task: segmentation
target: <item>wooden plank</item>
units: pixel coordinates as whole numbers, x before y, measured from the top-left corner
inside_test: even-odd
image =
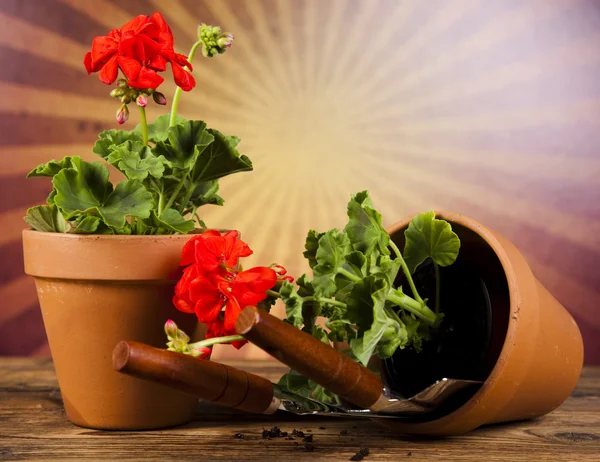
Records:
[[[245,414],[205,403],[199,404],[197,419],[188,425],[166,430],[137,432],[105,432],[76,427],[66,420],[51,361],[37,358],[0,358],[0,459],[30,458],[37,460],[75,459],[170,460],[313,460],[317,458],[331,460],[349,460],[363,445],[371,450],[365,461],[392,460],[422,461],[431,460],[458,461],[555,461],[570,460],[597,461],[600,453],[600,368],[586,368],[574,393],[559,409],[541,419],[481,428],[463,436],[440,439],[429,439],[395,435],[373,421],[358,419],[343,419],[320,417],[304,417],[281,413],[269,417]],[[232,365],[276,380],[286,368],[276,361],[227,361]],[[305,443],[302,438],[262,439],[262,431],[275,425],[287,432],[297,429],[313,435],[313,443]],[[235,434],[243,434],[243,439],[236,438]]]

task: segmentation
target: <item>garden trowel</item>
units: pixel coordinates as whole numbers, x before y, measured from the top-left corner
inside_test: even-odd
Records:
[[[167,386],[195,395],[204,400],[228,407],[259,414],[272,414],[278,410],[285,411],[300,415],[322,415],[326,416],[384,418],[419,415],[433,411],[450,396],[460,390],[473,385],[473,383],[466,381],[441,380],[409,399],[397,399],[384,414],[377,414],[371,410],[347,403],[340,405],[331,405],[297,394],[278,384],[274,384],[264,378],[233,367],[212,361],[199,359],[186,355],[131,341],[122,341],[113,350],[113,366],[117,371],[133,376],[161,383]]]

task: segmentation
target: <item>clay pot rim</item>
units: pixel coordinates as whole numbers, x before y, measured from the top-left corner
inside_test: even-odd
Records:
[[[464,227],[475,233],[493,250],[501,265],[508,285],[509,301],[509,319],[503,346],[494,367],[485,381],[477,392],[466,402],[456,410],[438,419],[426,422],[409,424],[415,428],[428,427],[437,422],[450,421],[463,414],[467,414],[478,405],[483,396],[489,394],[501,377],[504,371],[513,346],[517,328],[517,323],[513,314],[519,310],[521,295],[519,287],[524,284],[516,282],[516,273],[505,248],[499,241],[494,233],[475,220],[460,213],[434,210],[436,218],[444,219],[452,224],[456,224]],[[390,225],[386,230],[390,236],[406,228],[414,215]],[[473,428],[477,427],[485,423],[485,418],[482,417]],[[534,275],[530,272],[526,276],[534,280]]]
[[[222,233],[230,231],[232,229],[212,228],[196,228],[186,234],[181,233],[157,235],[137,235],[115,234],[81,234],[69,233],[49,232],[39,231],[32,229],[23,229],[23,235],[33,233],[36,235],[46,236],[49,238],[73,239],[86,240],[84,239],[97,240],[134,240],[143,238],[147,239],[149,238],[163,240],[167,240],[177,238],[190,238],[190,237],[200,233],[199,231],[216,230]]]

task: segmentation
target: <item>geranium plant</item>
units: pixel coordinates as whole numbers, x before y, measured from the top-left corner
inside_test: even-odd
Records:
[[[238,258],[250,254],[249,248],[237,238],[237,231],[223,238],[216,230],[191,239],[183,253],[182,265],[188,265],[176,289],[175,304],[182,312],[195,312],[199,320],[208,324],[209,339],[188,346],[189,338],[170,322],[166,326],[170,349],[198,356],[206,356],[210,345],[235,341],[239,349],[244,338],[233,335],[235,320],[245,306],[252,305],[267,310],[280,298],[286,305],[286,321],[325,342],[349,342],[346,354],[366,366],[373,354],[383,359],[389,358],[400,348],[411,347],[418,351],[434,330],[440,328],[443,315],[440,305],[440,267],[450,266],[458,256],[460,241],[448,222],[436,218],[433,210],[414,216],[405,233],[405,249],[401,252],[383,227],[381,215],[374,209],[367,190],[353,195],[348,205],[348,223],[342,231],[335,229],[322,233],[312,230],[308,233],[304,254],[313,273],[313,278],[303,275],[294,281],[281,266],[261,267],[241,272],[234,270]],[[281,379],[288,389],[328,402],[338,400],[320,386],[292,371]],[[419,295],[412,275],[425,260],[431,260],[435,271],[435,299],[433,307]],[[400,271],[406,283],[406,293],[397,282]]]
[[[45,205],[29,208],[25,220],[34,230],[67,233],[126,234],[161,234],[186,233],[195,228],[194,220],[200,227],[206,227],[198,214],[198,209],[205,204],[222,205],[224,200],[218,195],[218,179],[234,173],[253,170],[250,159],[236,151],[240,138],[226,135],[198,120],[188,120],[176,115],[181,91],[190,92],[195,86],[191,63],[199,46],[204,56],[210,58],[223,53],[232,45],[233,35],[203,23],[198,29],[198,39],[187,56],[175,52],[172,32],[160,13],[155,13],[151,16],[139,15],[118,29],[113,29],[106,36],[93,38],[91,51],[84,56],[84,65],[88,73],[96,73],[103,83],[115,86],[109,94],[119,102],[116,118],[120,125],[129,119],[129,105],[139,108],[140,123],[132,130],[114,129],[101,132],[92,151],[124,174],[126,179],[113,186],[109,179],[109,171],[105,163],[88,162],[77,156],[69,156],[40,165],[29,173],[29,177],[52,177],[52,190]],[[170,65],[177,86],[169,112],[148,123],[145,108],[153,101],[159,105],[167,105],[167,98],[157,89],[165,80],[160,74]]]

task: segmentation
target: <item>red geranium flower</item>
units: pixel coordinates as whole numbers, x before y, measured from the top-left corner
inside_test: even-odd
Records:
[[[223,321],[221,319],[217,319],[217,320],[207,325],[207,330],[206,337],[207,339],[227,336],[236,335],[235,329],[231,330],[225,330]],[[239,350],[249,341],[245,340],[239,340],[229,343],[234,347]]]
[[[177,285],[173,302],[178,309],[185,312],[195,312],[199,321],[208,324],[216,321],[221,311],[225,306],[224,328],[232,332],[235,328],[235,323],[242,309],[248,306],[254,306],[267,298],[266,291],[274,287],[277,280],[277,275],[272,269],[265,267],[257,267],[238,273],[231,273],[224,277],[215,273],[197,273],[195,279],[190,279],[196,269],[187,268],[182,278]],[[194,264],[189,268],[195,268]]]
[[[172,32],[160,13],[154,13],[151,18],[145,15],[137,16],[119,29],[112,29],[107,36],[94,38],[91,51],[86,54],[84,62],[88,74],[100,71],[99,79],[106,84],[112,84],[117,78],[119,68],[124,73],[128,80],[127,84],[132,88],[143,89],[155,89],[165,80],[156,72],[165,71],[167,62],[171,63],[176,84],[185,91],[191,90],[195,85],[194,79],[182,66],[192,68],[186,57],[174,52]]]
[[[215,230],[209,230],[201,234],[193,236],[184,246],[182,255],[181,266],[197,263],[206,271],[213,271],[220,268],[232,270],[237,264],[239,258],[251,255],[252,251],[246,243],[240,239],[238,231],[230,231],[223,235],[219,232]]]

